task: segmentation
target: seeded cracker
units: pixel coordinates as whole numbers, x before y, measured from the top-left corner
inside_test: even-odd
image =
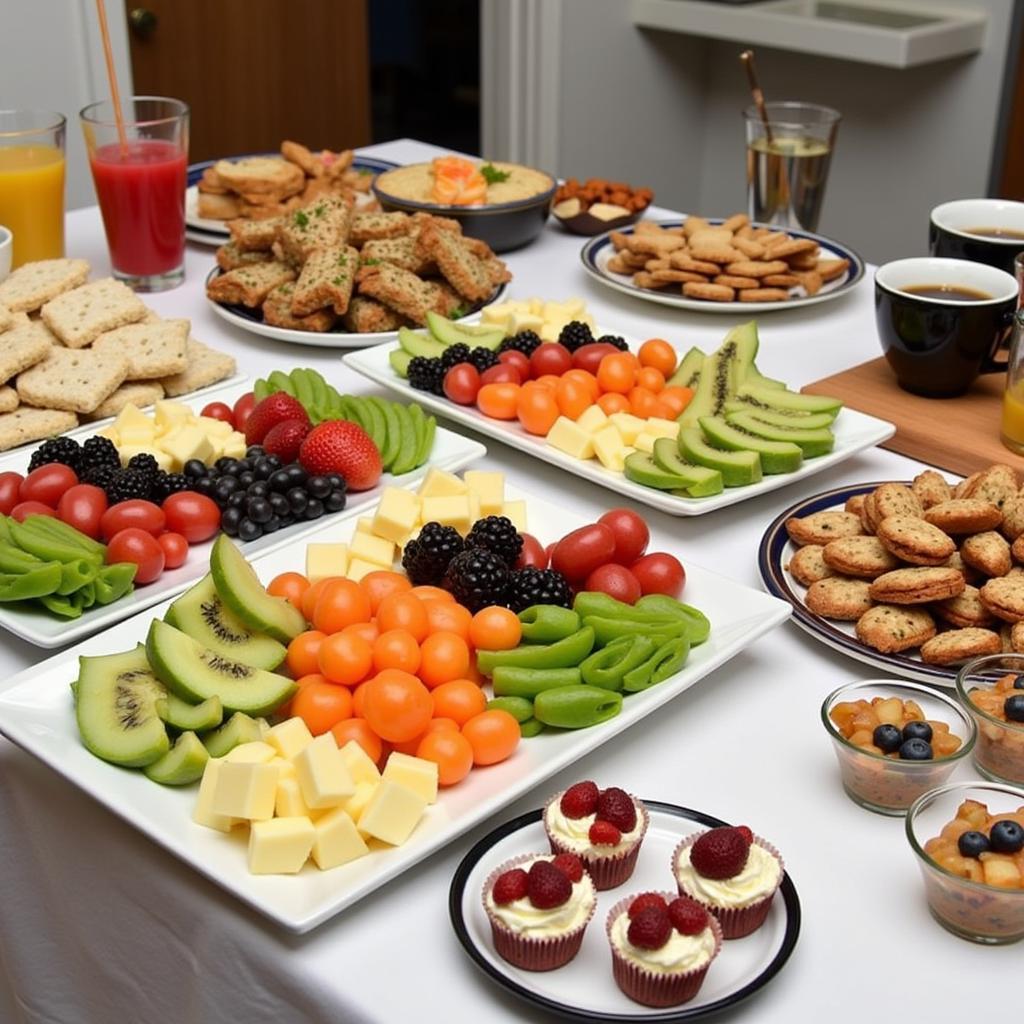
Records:
[[[16,386],[21,401],[34,407],[84,413],[93,411],[124,381],[128,370],[128,361],[124,356],[114,353],[103,354],[88,350],[83,351],[52,347],[46,359],[18,376]]]
[[[160,382],[167,397],[171,398],[183,395],[211,385],[229,377],[236,372],[236,363],[233,357],[210,348],[194,338],[189,338],[187,345],[188,365],[186,370],[181,373],[164,378]]]
[[[126,405],[131,404],[140,409],[153,404],[164,396],[163,387],[156,381],[127,382],[118,388],[94,410],[82,418],[89,420],[96,420],[117,415]]]
[[[191,322],[185,318],[158,322],[133,324],[106,332],[94,341],[92,351],[123,354],[128,360],[129,366],[128,379],[133,381],[156,379],[181,372],[187,368],[187,341]]]
[[[73,428],[79,423],[74,413],[21,406],[12,412],[0,414],[0,450],[7,450],[28,443],[57,435]]]
[[[79,349],[89,344],[103,332],[141,320],[148,312],[147,308],[127,285],[110,278],[106,278],[76,288],[49,301],[42,308],[42,320],[68,348]]]
[[[19,373],[38,363],[46,357],[52,349],[48,334],[40,325],[30,321],[4,332],[0,337],[0,384],[9,381]]]
[[[260,306],[272,290],[283,282],[294,280],[296,275],[292,267],[280,262],[271,262],[246,266],[215,277],[207,284],[207,296],[214,301],[232,304],[241,304],[251,308]]]
[[[291,311],[294,316],[306,316],[326,307],[332,307],[337,314],[342,315],[347,311],[360,261],[359,251],[350,246],[337,246],[313,251],[309,256],[296,283],[292,300]]]
[[[19,406],[19,401],[16,390],[8,385],[0,386],[0,414],[14,411]]]
[[[31,312],[41,307],[44,303],[69,290],[84,284],[88,277],[89,265],[85,259],[54,259],[29,262],[16,269],[0,285],[0,302],[12,312]]]

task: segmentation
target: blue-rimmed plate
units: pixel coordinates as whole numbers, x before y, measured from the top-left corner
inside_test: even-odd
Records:
[[[888,673],[926,683],[953,688],[958,667],[930,665],[922,662],[916,650],[893,654],[882,653],[861,642],[856,636],[854,622],[841,622],[822,618],[809,610],[804,601],[807,588],[789,574],[784,568],[798,549],[790,540],[785,527],[786,520],[828,510],[841,511],[849,498],[870,493],[886,481],[877,481],[834,489],[796,503],[779,515],[769,526],[762,539],[758,554],[758,565],[764,586],[769,593],[789,602],[793,608],[793,621],[812,636],[838,651]]]
[[[659,304],[696,312],[743,314],[792,309],[829,301],[849,292],[864,275],[864,262],[858,254],[846,246],[820,235],[788,228],[785,233],[796,239],[811,239],[819,245],[822,259],[846,259],[850,265],[843,275],[827,283],[815,295],[807,295],[802,288],[792,289],[789,300],[768,302],[719,302],[683,297],[680,285],[673,285],[661,290],[642,288],[634,284],[632,276],[608,270],[608,260],[616,253],[608,231],[586,242],[581,251],[581,259],[585,270],[600,283],[626,294]],[[680,227],[684,220],[657,222],[664,228]],[[616,233],[632,234],[635,229],[627,227]],[[708,220],[712,224],[722,224],[721,218]],[[754,227],[766,227],[773,230],[770,225],[753,224]]]

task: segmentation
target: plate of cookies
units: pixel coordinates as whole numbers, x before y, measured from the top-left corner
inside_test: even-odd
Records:
[[[584,268],[597,280],[617,290],[661,304],[689,310],[724,313],[764,312],[815,304],[836,298],[850,291],[864,275],[864,261],[851,249],[825,237],[794,229],[782,230],[751,222],[744,213],[724,218],[707,218],[691,215],[681,221],[656,222],[644,220],[631,227],[609,231],[588,241],[580,251]]]
[[[953,485],[931,468],[909,482],[871,482],[829,491],[792,505],[771,524],[760,543],[759,568],[767,591],[792,603],[795,622],[824,643],[863,662],[908,678],[952,688],[959,665],[977,656],[1024,650],[1024,498],[1016,472],[1008,465],[993,465]]]

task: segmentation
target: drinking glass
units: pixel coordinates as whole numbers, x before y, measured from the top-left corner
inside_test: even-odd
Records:
[[[813,231],[817,229],[836,133],[841,115],[831,108],[797,101],[779,101],[765,104],[767,123],[762,119],[757,107],[752,105],[743,112],[746,128],[748,211],[751,220],[780,228]]]
[[[1015,314],[1009,347],[1008,364],[1003,400],[1000,437],[1003,445],[1019,455],[1024,455],[1024,253],[1016,255],[1014,266],[1018,289],[1018,307]]]
[[[120,136],[112,104],[106,100],[83,108],[80,116],[94,182],[103,219],[114,276],[138,291],[160,291],[177,286],[184,278],[185,213],[184,209],[187,168],[189,108],[180,100],[142,95],[125,101],[123,141]]]
[[[0,110],[0,223],[9,229],[13,236],[12,268],[33,260],[64,257],[65,117],[59,113],[40,111]]]

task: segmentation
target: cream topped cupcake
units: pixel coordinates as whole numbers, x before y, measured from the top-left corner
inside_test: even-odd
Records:
[[[739,938],[756,930],[766,918],[773,898],[783,878],[784,865],[776,849],[744,826],[716,828],[683,840],[673,854],[673,870],[680,894],[688,896],[704,905],[720,920],[725,939]]]

